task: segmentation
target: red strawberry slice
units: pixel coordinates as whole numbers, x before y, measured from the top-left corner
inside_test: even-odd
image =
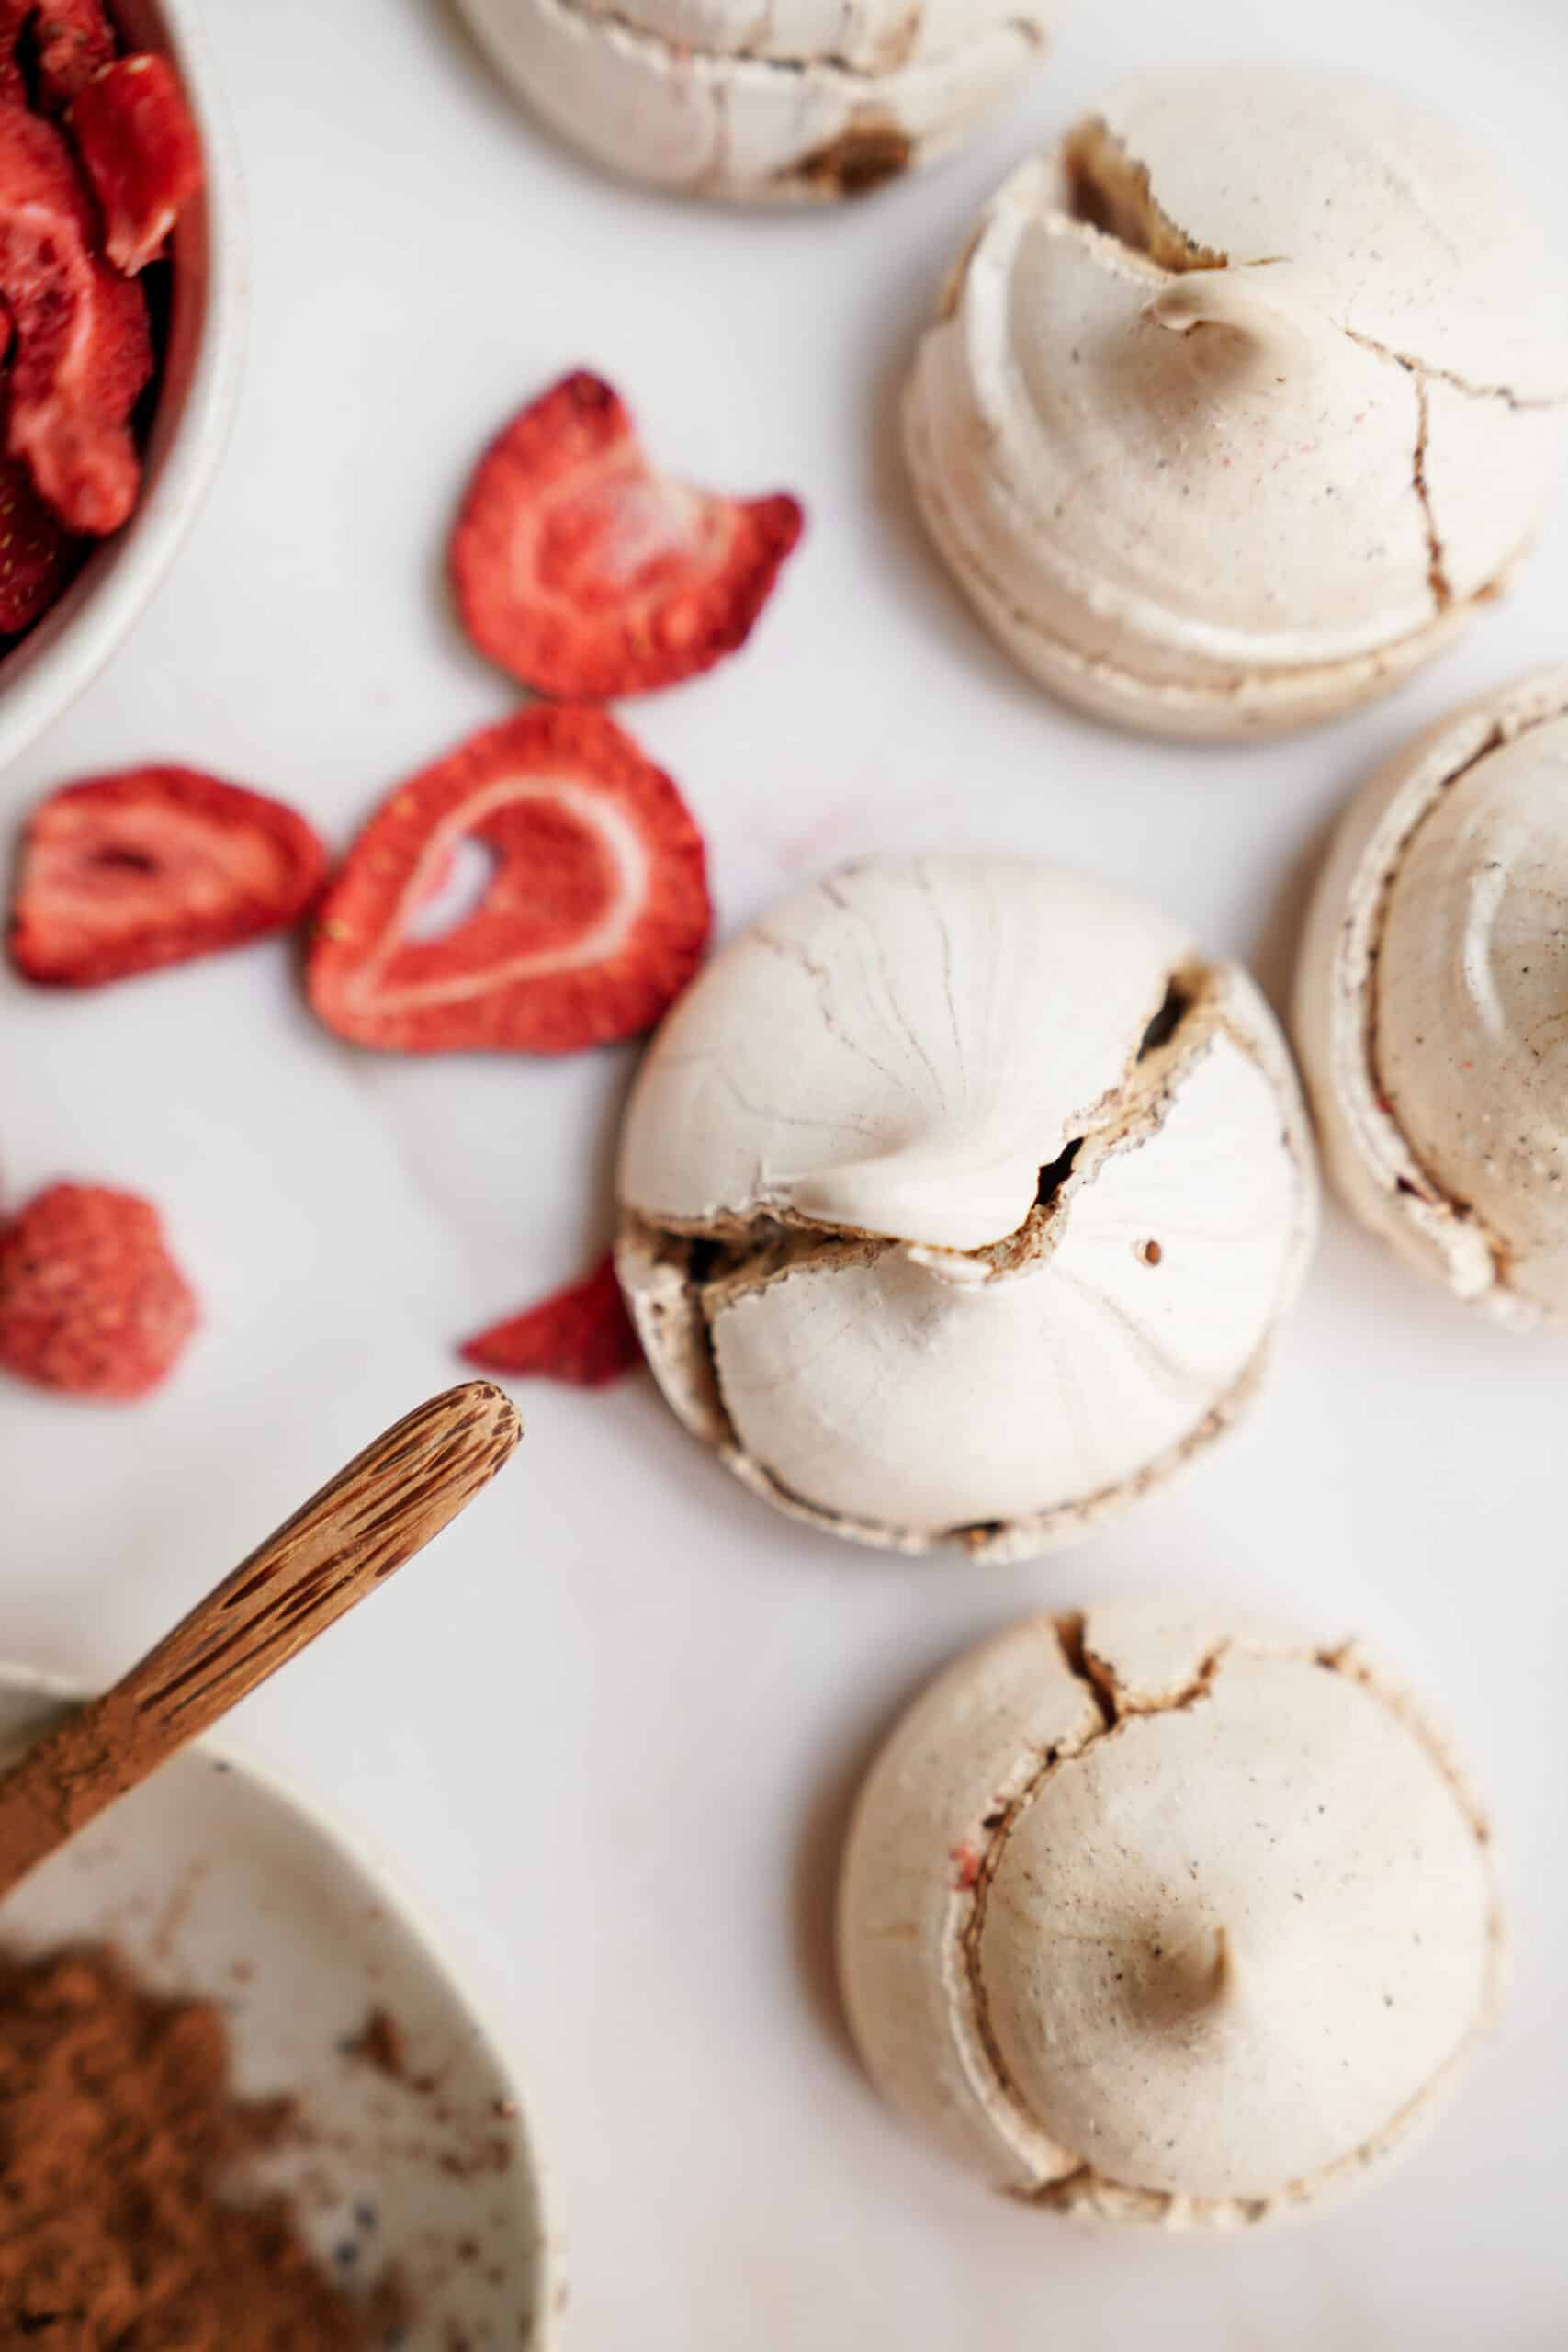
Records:
[[[312,829],[296,812],[276,800],[186,768],[156,765],[91,779],[60,789],[34,811],[25,834],[8,945],[15,967],[34,982],[77,988],[95,986],[225,948],[294,923],[318,895],[326,872],[326,853]]]
[[[483,458],[466,493],[450,549],[451,574],[463,622],[480,650],[525,684],[554,696],[594,700],[670,685],[706,670],[744,643],[803,527],[803,511],[793,496],[776,495],[743,502],[697,491],[656,471],[644,455],[626,405],[609,384],[581,371],[565,379],[508,424]]]
[[[0,106],[0,297],[17,332],[9,381],[8,451],[27,462],[41,497],[73,530],[100,536],[119,527],[133,508],[140,482],[140,461],[127,423],[152,368],[151,343],[142,293],[96,256],[96,223],[67,145],[53,127],[15,107]]]
[[[34,84],[39,107],[51,113],[62,111],[93,76],[115,61],[117,44],[114,32],[100,0],[0,0],[0,98],[27,107],[32,104]]]
[[[625,1305],[610,1255],[606,1254],[590,1275],[465,1342],[460,1351],[464,1359],[477,1367],[504,1374],[538,1376],[588,1388],[607,1385],[642,1363],[641,1348]]]
[[[143,1396],[165,1377],[181,1354],[199,1318],[196,1297],[164,1245],[160,1219],[152,1205],[132,1194],[64,1182],[43,1192],[0,1230],[0,1367],[36,1384],[84,1396],[127,1400]]]
[[[478,1049],[559,1053],[637,1034],[657,1022],[695,971],[711,923],[703,842],[677,788],[605,715],[590,708],[536,706],[475,737],[392,794],[364,830],[325,899],[308,961],[308,992],[320,1019],[353,1043],[402,1052]],[[479,904],[442,937],[419,937],[421,918],[462,843],[478,843],[491,864]]]
[[[30,103],[28,81],[18,49],[23,31],[37,5],[37,0],[0,0],[0,102],[26,107]]]
[[[40,99],[52,109],[67,106],[96,74],[114,62],[117,45],[114,31],[100,0],[37,0],[23,14],[34,17],[34,39]]]
[[[199,136],[175,74],[164,58],[138,53],[115,62],[86,84],[72,107],[69,123],[80,158],[104,216],[107,257],[124,275],[134,276],[161,252],[179,211],[202,185],[203,164]]]
[[[14,458],[0,457],[0,633],[13,634],[29,628],[57,600],[75,568],[81,547],[38,496],[27,469]]]

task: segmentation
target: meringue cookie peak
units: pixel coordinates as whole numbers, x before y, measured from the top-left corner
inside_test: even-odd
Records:
[[[851,2021],[874,2079],[911,2123],[996,2185],[1043,2204],[1168,2223],[1257,2222],[1352,2186],[1427,2116],[1496,2007],[1502,1976],[1502,1926],[1483,1820],[1446,1752],[1415,1708],[1352,1647],[1330,1652],[1212,1610],[1153,1600],[1023,1623],[956,1662],[898,1724],[862,1791],[846,1852],[839,1916],[841,1966]]]
[[[1568,312],[1560,271],[1524,208],[1485,156],[1394,95],[1318,74],[1256,67],[1152,77],[1125,86],[1053,152],[1017,171],[991,203],[919,353],[906,400],[906,439],[915,489],[933,537],[984,619],[1042,682],[1101,715],[1157,732],[1222,735],[1300,724],[1381,689],[1435,650],[1472,605],[1495,588],[1532,537],[1557,470],[1568,407]]]
[[[1042,861],[980,854],[870,860],[784,903],[712,964],[659,1035],[635,1088],[621,1141],[619,1267],[655,1371],[680,1416],[764,1498],[859,1540],[915,1550],[951,1541],[971,1551],[1031,1551],[1067,1538],[1171,1471],[1230,1423],[1249,1401],[1310,1247],[1316,1197],[1292,1080],[1270,1017],[1242,973],[1205,963],[1168,918]]]

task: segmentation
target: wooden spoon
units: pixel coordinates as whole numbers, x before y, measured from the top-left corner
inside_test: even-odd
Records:
[[[429,1400],[387,1430],[222,1581],[114,1687],[41,1736],[0,1779],[0,1897],[96,1816],[218,1719],[412,1557],[467,1505],[510,1457],[523,1432],[514,1407],[495,1385],[476,1380]]]

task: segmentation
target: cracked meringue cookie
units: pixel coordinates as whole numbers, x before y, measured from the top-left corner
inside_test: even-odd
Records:
[[[1495,592],[1533,537],[1556,478],[1568,409],[1568,288],[1526,205],[1483,151],[1393,93],[1291,65],[1168,74],[1127,84],[1053,151],[1015,172],[989,205],[919,350],[904,404],[907,453],[919,507],[956,580],[1000,642],[1047,688],[1104,719],[1153,733],[1214,739],[1275,731],[1325,717],[1391,686],[1443,644],[1477,602]]]
[[[1316,1184],[1303,1111],[1284,1044],[1260,995],[1237,967],[1205,963],[1179,924],[1043,859],[977,854],[869,859],[787,900],[710,963],[663,1024],[641,1068],[621,1136],[617,1266],[650,1363],[674,1411],[759,1496],[823,1529],[882,1547],[1022,1557],[1077,1537],[1202,1452],[1251,1405],[1315,1233]]]
[[[750,202],[821,200],[861,194],[959,145],[985,115],[1011,94],[1040,53],[1057,0],[460,0],[466,16],[500,70],[525,99],[569,141],[613,171],[675,191]]]
[[[1500,2000],[1505,1940],[1486,1825],[1455,1766],[1421,1713],[1351,1645],[1326,1651],[1203,1607],[1150,1600],[1021,1623],[956,1661],[898,1723],[863,1788],[845,1852],[839,1919],[841,1975],[852,2029],[874,2082],[908,2123],[998,2188],[1048,2207],[1168,2225],[1231,2225],[1279,2217],[1352,2187],[1404,2143],[1452,2083]]]
[[[1568,666],[1555,666],[1473,702],[1422,736],[1368,782],[1344,818],[1315,895],[1298,969],[1295,1022],[1326,1158],[1341,1193],[1357,1215],[1416,1270],[1507,1324],[1568,1323]]]

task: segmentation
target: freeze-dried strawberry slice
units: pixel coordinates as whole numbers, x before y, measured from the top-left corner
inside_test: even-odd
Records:
[[[127,421],[152,367],[145,303],[140,288],[118,276],[94,253],[97,226],[65,141],[51,125],[14,106],[0,106],[0,298],[15,324],[16,343],[10,368],[6,448],[28,464],[39,494],[73,530],[100,536],[119,527],[135,505],[141,465]]]
[[[40,98],[51,107],[67,106],[94,76],[114,62],[117,46],[114,32],[100,0],[37,0],[23,14],[33,17],[33,34]]]
[[[0,457],[0,634],[13,634],[29,628],[55,602],[73,572],[80,551],[80,542],[72,537],[37,494],[27,469],[17,459]]]
[[[137,1195],[64,1182],[43,1192],[0,1230],[0,1367],[39,1385],[85,1396],[126,1400],[142,1396],[169,1374],[198,1321],[196,1298],[164,1244],[158,1213]]]
[[[201,186],[203,164],[198,133],[176,76],[164,58],[138,53],[117,62],[85,84],[71,110],[70,126],[81,161],[104,216],[107,258],[126,276],[134,276],[161,252],[179,211]]]
[[[612,1256],[606,1255],[585,1280],[561,1290],[464,1343],[460,1353],[476,1367],[504,1374],[539,1376],[589,1388],[607,1385],[641,1363],[641,1349],[616,1280]]]
[[[318,1016],[350,1041],[388,1050],[511,1049],[553,1054],[631,1035],[653,1025],[694,974],[711,922],[703,842],[675,785],[602,712],[573,707],[535,707],[479,735],[391,794],[358,838],[324,902],[308,962],[308,991]],[[433,896],[462,843],[477,844],[491,866],[477,907],[442,936],[425,937]]]
[[[803,526],[803,509],[787,494],[744,502],[698,491],[655,471],[641,450],[628,410],[609,384],[581,371],[565,379],[507,425],[483,458],[467,491],[450,548],[452,579],[464,624],[479,650],[519,679],[547,695],[591,700],[664,687],[705,671],[743,644]]]
[[[0,0],[0,102],[27,107],[29,103],[28,82],[18,48],[24,29],[37,5],[37,0]]]
[[[93,778],[61,789],[34,810],[25,834],[8,945],[15,967],[32,981],[69,987],[92,987],[233,945],[295,922],[318,895],[326,872],[326,853],[309,823],[281,802],[180,766],[154,766]]]

